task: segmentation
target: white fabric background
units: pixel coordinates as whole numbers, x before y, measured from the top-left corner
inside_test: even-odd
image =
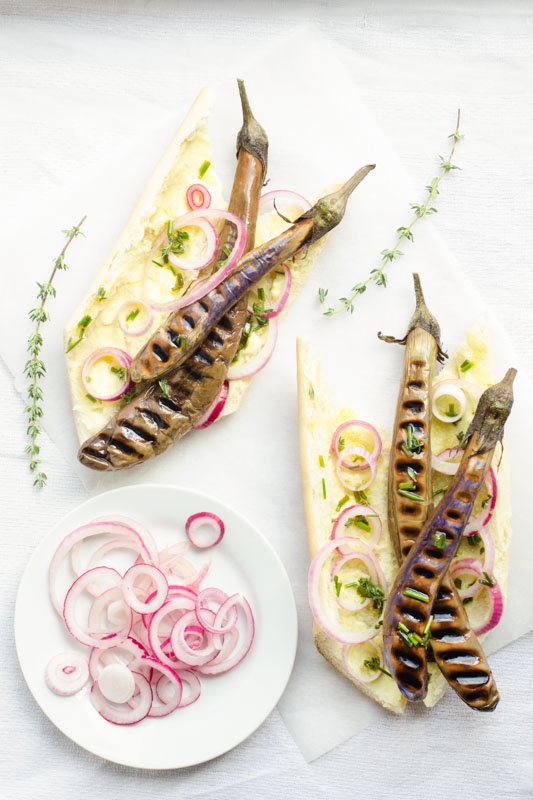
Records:
[[[530,373],[533,360],[529,261],[532,213],[530,132],[533,115],[530,106],[533,17],[526,3],[456,4],[386,3],[197,3],[193,5],[158,1],[139,3],[1,3],[0,87],[3,104],[0,157],[2,166],[1,214],[37,213],[54,187],[71,184],[79,168],[87,169],[132,134],[150,130],[158,116],[190,98],[191,90],[219,77],[221,67],[230,74],[238,73],[263,39],[268,44],[310,20],[339,45],[364,101],[385,129],[419,187],[433,175],[435,148],[440,148],[453,109],[461,105],[467,138],[461,146],[460,162],[466,174],[461,193],[444,189],[435,223],[510,334]],[[40,713],[26,693],[13,650],[12,613],[18,579],[35,544],[54,520],[84,498],[86,493],[52,445],[43,448],[52,485],[40,496],[31,491],[23,451],[25,443],[21,401],[2,365],[2,457],[0,464],[5,522],[2,533],[6,557],[2,594],[3,668],[1,672],[3,755],[0,788],[14,798],[62,797],[73,792],[92,799],[124,791],[134,798],[155,791],[160,796],[270,797],[284,788],[296,797],[372,792],[380,797],[449,796],[462,790],[468,798],[533,796],[531,675],[528,666],[533,654],[533,636],[529,635],[491,658],[504,699],[496,715],[480,718],[447,698],[429,718],[414,708],[407,721],[393,719],[380,723],[311,765],[306,764],[276,713],[247,743],[221,759],[199,768],[166,775],[141,774],[101,762],[68,743]],[[2,265],[8,292],[10,263]]]

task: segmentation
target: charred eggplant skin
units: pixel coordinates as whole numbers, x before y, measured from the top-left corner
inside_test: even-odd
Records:
[[[399,570],[385,607],[383,627],[384,654],[387,666],[403,694],[410,700],[424,699],[427,689],[427,668],[425,647],[421,644],[407,645],[404,629],[423,638],[442,580],[456,552],[476,498],[483,484],[496,447],[503,435],[504,426],[513,404],[512,385],[517,370],[509,369],[503,381],[486,390],[480,400],[473,419],[465,437],[467,444],[456,474],[441,502],[428,521]],[[482,688],[485,675],[478,673],[475,664],[465,663],[460,656],[457,665],[450,659],[449,665],[453,670],[454,681],[461,686],[470,683]],[[444,537],[444,547],[437,547],[435,536]],[[445,641],[449,637],[441,630],[441,640]],[[418,597],[408,596],[413,589]],[[455,634],[449,634],[452,641]]]
[[[266,133],[253,116],[243,82],[238,81],[243,113],[243,124],[237,139],[237,165],[228,210],[242,220],[246,230],[245,255],[254,247],[260,195],[265,180],[268,155],[268,139]],[[177,367],[181,362],[190,358],[195,348],[195,341],[200,340],[199,331],[193,332],[188,329],[194,327],[204,314],[205,302],[202,307],[192,308],[188,320],[184,320],[181,311],[172,312],[165,322],[152,336],[135,357],[130,368],[130,374],[133,381],[137,383],[159,378]],[[226,248],[233,249],[236,237],[235,225],[225,223],[220,236],[220,245],[212,265],[213,269],[224,254]],[[242,329],[246,317],[241,312],[247,307],[244,297],[238,304],[238,308],[227,310],[233,323],[239,318]],[[186,337],[187,347],[182,353],[182,335]],[[222,320],[223,327],[229,320]],[[228,361],[229,366],[234,353]],[[216,319],[215,325],[221,320]],[[210,319],[215,319],[214,313]]]
[[[431,390],[437,360],[444,360],[438,323],[425,304],[419,277],[414,273],[416,307],[405,338],[399,342],[405,345],[404,367],[397,405],[389,467],[388,492],[388,523],[394,549],[399,565],[407,557],[433,508],[433,499],[431,473]],[[480,643],[471,629],[465,608],[452,581],[445,575],[440,586],[432,612],[434,619],[431,630],[431,643],[435,660],[447,681],[465,703],[478,710],[494,710],[499,701],[499,694],[491,671]],[[475,667],[479,680],[466,683],[457,680],[457,665],[462,663]],[[422,501],[416,501],[400,493],[400,485],[411,480],[413,473],[417,475],[412,490]],[[419,444],[412,453],[409,449],[406,431],[409,425]],[[379,337],[388,341],[399,341],[388,337]]]
[[[143,387],[132,401],[122,408],[104,429],[83,445],[78,454],[80,462],[93,469],[104,471],[128,468],[164,451],[171,443],[186,435],[205,413],[219,392],[238,346],[247,314],[247,298],[243,297],[213,328],[202,343],[179,368],[173,370],[166,380],[165,394],[157,381]],[[238,138],[237,165],[229,205],[230,211],[240,217],[246,228],[245,253],[253,248],[261,189],[264,183],[268,149],[267,135],[253,118],[242,80],[239,85],[243,110],[243,126]],[[223,244],[233,247],[235,236],[234,227],[226,224],[221,237]],[[172,314],[160,332],[168,343],[168,332],[172,324]],[[254,154],[247,149],[247,142],[254,142]],[[149,351],[146,356],[148,375],[150,369]],[[253,135],[247,130],[252,125]]]

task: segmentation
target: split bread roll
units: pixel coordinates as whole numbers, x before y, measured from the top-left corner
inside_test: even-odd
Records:
[[[329,540],[334,522],[341,510],[358,501],[342,484],[337,477],[331,443],[334,432],[343,421],[360,418],[355,410],[340,406],[320,372],[320,362],[307,345],[299,338],[297,346],[300,459],[305,513],[311,560]],[[373,673],[363,664],[377,655],[375,648],[368,643],[349,647],[348,664],[356,677],[347,669],[343,644],[331,638],[314,621],[313,632],[315,646],[325,659],[369,697],[394,713],[403,713],[406,702],[393,680],[382,672],[372,683],[359,680],[356,676],[371,677]],[[477,385],[482,391],[495,382],[492,362],[489,331],[486,320],[481,320],[468,333],[464,341],[435,378],[435,383],[445,379],[461,379]],[[497,502],[487,527],[494,542],[495,556],[493,573],[506,599],[511,515],[507,456],[497,452],[492,465],[498,484]],[[383,449],[378,462],[375,480],[366,491],[367,502],[379,515],[382,525],[382,535],[374,551],[390,589],[398,568],[387,527],[387,476],[390,447],[383,430],[372,420],[365,420],[378,429],[383,441]],[[467,395],[468,409],[457,425],[441,422],[433,417],[431,434],[433,454],[457,446],[461,432],[465,431],[474,413],[476,401]],[[378,621],[378,612],[369,610],[348,612],[339,608],[333,583],[329,578],[320,583],[321,599],[339,626],[348,625],[350,616],[363,615],[362,622],[366,626]],[[430,677],[425,705],[430,707],[436,704],[444,694],[447,684],[435,663],[428,664]],[[487,592],[481,591],[466,607],[474,628],[486,617],[488,607]],[[463,539],[458,552],[458,558],[483,558],[483,541]],[[450,479],[434,473],[434,490],[446,487]],[[368,574],[360,562],[351,562],[358,565],[350,581]],[[382,637],[379,627],[372,643],[382,650]],[[346,535],[355,534],[364,540],[364,532],[351,527],[346,529]],[[336,557],[331,556],[323,568],[326,577]],[[459,367],[467,360],[474,365],[464,374]],[[338,508],[346,494],[350,498]],[[391,421],[395,411],[391,408]]]
[[[158,164],[136,204],[126,225],[111,252],[96,274],[84,298],[72,315],[64,331],[67,370],[74,418],[79,440],[83,442],[103,428],[123,404],[125,400],[107,401],[94,400],[82,382],[82,367],[87,357],[100,348],[115,347],[134,357],[167,317],[167,313],[154,310],[152,323],[140,337],[125,334],[118,324],[117,314],[124,301],[144,300],[144,271],[155,241],[168,222],[190,211],[186,198],[186,191],[192,184],[203,183],[211,194],[211,208],[226,209],[220,182],[211,163],[211,149],[207,126],[212,99],[209,90],[204,89],[198,96]],[[205,277],[205,272],[182,271],[183,286],[176,291],[176,272],[170,269],[153,267],[150,272],[151,294],[164,303],[181,296],[198,280]],[[301,288],[324,244],[324,238],[310,247],[303,255],[299,254],[291,264],[292,285],[285,311]],[[260,216],[257,227],[256,246],[272,238],[289,226],[274,210]],[[265,344],[268,327],[253,330],[239,353],[239,363],[246,364]],[[240,407],[251,379],[230,381],[229,395],[221,416],[232,413]],[[261,283],[274,303],[281,294],[284,283],[283,273],[274,269]],[[106,380],[111,391],[121,384],[117,375],[104,363],[97,380]],[[295,207],[283,210],[297,218],[303,209]],[[190,246],[194,248],[195,242],[193,233],[190,238]],[[202,175],[202,167],[207,161],[210,165]],[[241,122],[236,118],[236,131]]]

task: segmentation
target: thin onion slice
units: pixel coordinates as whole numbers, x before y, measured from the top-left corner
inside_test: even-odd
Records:
[[[382,672],[378,669],[368,672],[371,673],[367,676],[363,673],[356,674],[352,668],[349,659],[349,652],[352,647],[357,647],[357,645],[345,645],[343,648],[343,661],[346,671],[357,681],[365,683],[371,683],[381,676]],[[379,663],[379,667],[383,668],[384,664],[382,648],[375,642],[370,640],[364,644],[371,646],[375,652]]]
[[[206,428],[213,424],[220,416],[225,406],[229,393],[229,384],[228,380],[225,380],[221,387],[221,388],[215,399],[208,409],[207,411],[193,427],[194,430]]]
[[[91,690],[91,699],[95,708],[102,717],[108,721],[120,725],[127,725],[136,723],[148,716],[152,705],[152,690],[149,682],[141,673],[132,672],[137,692],[134,696],[135,703],[131,706],[127,704],[115,704],[111,703],[105,699],[96,681]]]
[[[450,577],[455,580],[459,575],[467,575],[475,578],[470,586],[459,588],[456,583],[457,593],[461,599],[473,597],[479,593],[482,589],[483,585],[479,583],[479,578],[481,578],[483,573],[483,569],[480,561],[475,558],[461,558],[453,561],[449,569]]]
[[[185,526],[185,531],[188,538],[192,545],[198,549],[208,549],[218,544],[222,539],[225,533],[225,527],[224,523],[220,517],[210,512],[199,512],[188,517]],[[206,528],[208,533],[207,541],[205,541],[205,536]]]
[[[84,573],[78,578],[74,582],[67,593],[65,600],[63,616],[67,627],[72,636],[82,643],[92,647],[106,649],[122,643],[127,638],[131,628],[132,620],[130,611],[130,618],[119,631],[108,632],[104,630],[97,631],[90,631],[81,627],[76,620],[76,607],[78,599],[87,586],[95,580],[102,579],[113,582],[116,586],[120,587],[122,579],[117,571],[108,567],[97,567]],[[110,594],[107,590],[105,594]]]
[[[138,564],[129,568],[124,575],[122,582],[122,590],[125,601],[131,609],[141,614],[148,614],[153,613],[159,609],[166,600],[168,593],[168,583],[166,578],[162,571],[155,566]],[[155,588],[149,599],[145,601],[141,601],[136,594],[135,583],[136,579],[147,577]]]
[[[182,615],[177,621],[172,629],[171,638],[172,648],[177,659],[192,667],[204,664],[213,659],[217,652],[216,646],[210,633],[206,631],[204,637],[206,641],[203,647],[192,648],[187,642],[185,635],[187,627],[194,624],[197,620],[195,611],[189,611]]]
[[[182,271],[191,272],[197,272],[207,266],[213,259],[217,251],[218,245],[218,236],[216,231],[212,224],[206,220],[201,218],[190,224],[202,231],[206,240],[204,250],[194,261],[190,261],[174,253],[170,252],[168,255],[169,262]]]
[[[333,639],[343,644],[360,644],[374,638],[378,632],[373,625],[366,630],[348,631],[339,624],[336,620],[331,618],[330,611],[323,602],[320,595],[320,584],[321,574],[326,561],[338,546],[351,545],[352,541],[349,536],[328,542],[318,551],[310,565],[308,580],[308,590],[309,602],[313,616],[318,625]]]
[[[341,484],[350,491],[362,491],[367,489],[373,482],[376,476],[377,470],[377,464],[372,455],[365,448],[359,447],[346,448],[337,458],[336,463],[336,470],[337,476]],[[351,455],[356,455],[365,460],[366,465],[354,467],[352,471],[356,472],[365,469],[370,469],[370,475],[367,481],[355,487],[348,483],[342,472],[344,462],[343,457]]]
[[[337,561],[333,566],[330,576],[333,581],[343,566],[351,561],[358,560],[365,564],[368,570],[370,578],[374,584],[378,584],[378,576],[376,567],[377,562],[373,554],[366,550],[354,550],[349,554],[344,556]],[[340,591],[337,595],[337,604],[342,608],[346,610],[356,612],[368,607],[371,601],[370,597],[354,602],[346,600],[341,597],[342,587]]]
[[[342,452],[339,448],[339,442],[342,432],[351,427],[358,427],[370,433],[373,439],[373,449],[369,453],[370,457],[375,461],[379,459],[382,449],[382,440],[380,435],[374,427],[366,421],[354,419],[348,420],[339,425],[335,431],[332,438],[331,449],[337,460]],[[353,468],[355,471],[363,469],[365,467],[354,467],[349,461],[343,462],[342,466],[346,468]],[[344,450],[345,456],[348,452]],[[365,450],[369,451],[365,446]]]
[[[189,686],[190,691],[188,695],[182,698],[178,708],[182,708],[191,705],[199,699],[201,692],[201,684],[197,675],[192,670],[180,670],[175,671],[181,681]]]
[[[263,346],[260,351],[245,362],[238,361],[232,364],[228,370],[227,377],[229,381],[245,379],[253,376],[266,367],[272,357],[277,343],[279,327],[277,317],[269,321],[267,336]]]
[[[478,636],[485,634],[497,626],[502,616],[504,608],[503,597],[501,589],[497,581],[493,586],[489,587],[483,586],[488,592],[490,606],[487,621],[475,628],[474,629],[474,633]]]
[[[487,525],[491,518],[496,504],[498,493],[498,486],[496,477],[493,468],[490,466],[485,479],[485,483],[489,496],[489,501],[486,506],[479,515],[471,516],[463,532],[463,537],[468,537],[478,533],[481,529]],[[436,455],[432,455],[432,469],[443,474],[454,475],[457,471],[459,463],[450,460],[463,453],[460,448],[453,448],[443,451]]]
[[[70,696],[75,694],[81,690],[86,684],[89,678],[89,669],[87,660],[75,652],[62,652],[53,657],[49,662],[46,668],[45,675],[45,679],[48,686],[54,693],[63,696]]]
[[[197,671],[205,675],[212,675],[221,674],[232,669],[240,663],[245,657],[249,651],[253,642],[255,634],[255,623],[252,611],[248,602],[244,596],[239,593],[228,598],[228,600],[219,610],[216,615],[214,625],[219,627],[223,622],[231,605],[237,606],[242,610],[246,627],[246,631],[242,638],[239,649],[237,651],[232,647],[223,654],[227,657],[222,658],[222,652],[210,662],[197,667]],[[229,634],[230,635],[234,633],[233,629]]]
[[[300,208],[302,212],[310,210],[312,206],[310,202],[303,196],[293,191],[280,189],[281,190],[273,190],[265,193],[261,196],[259,204],[259,215],[270,212],[282,210],[279,207],[280,202],[283,204],[288,204],[295,205]]]
[[[235,215],[225,211],[210,208],[187,213],[174,221],[174,230],[195,224],[199,219],[223,219],[233,224],[237,232],[235,243],[229,257],[220,268],[208,278],[197,282],[187,293],[172,301],[165,303],[161,303],[152,299],[148,295],[148,269],[151,268],[154,249],[152,250],[145,266],[144,275],[144,295],[147,302],[155,309],[161,311],[169,311],[182,308],[200,299],[212,289],[219,285],[233,270],[244,250],[246,235],[246,229],[241,219]]]
[[[330,538],[335,539],[348,537],[350,533],[345,529],[351,519],[361,516],[366,518],[370,527],[370,540],[362,540],[367,547],[373,548],[379,543],[382,532],[382,523],[380,518],[376,511],[370,506],[357,504],[345,508],[335,521]],[[356,524],[352,527],[356,528],[354,539],[358,544],[359,540],[360,532],[364,530]],[[348,554],[352,548],[339,547],[338,552],[343,555]]]
[[[95,399],[107,402],[112,402],[120,399],[122,395],[130,389],[133,384],[131,380],[129,371],[132,359],[130,355],[121,349],[113,347],[102,347],[92,352],[85,360],[82,366],[81,378],[84,388],[89,395]],[[90,380],[91,372],[94,366],[103,359],[112,359],[119,366],[115,368],[125,370],[126,377],[122,381],[118,389],[109,394],[103,394],[94,390]]]
[[[221,590],[215,587],[210,587],[201,591],[196,599],[195,611],[198,620],[204,629],[214,634],[224,634],[234,628],[237,620],[237,613],[234,602],[230,603],[223,608],[224,604],[227,604],[228,596]],[[216,612],[221,611],[221,615],[224,616],[225,612],[231,610],[232,612],[222,624],[218,626],[206,619],[206,611],[205,604],[210,600],[214,600],[219,603],[219,608]]]
[[[284,309],[288,301],[292,285],[292,273],[290,267],[286,262],[282,266],[284,273],[284,283],[279,297],[274,303],[270,298],[267,292],[265,292],[264,306],[269,310],[257,315],[264,319],[271,319],[280,315]],[[248,306],[249,313],[255,313],[252,307]]]
[[[432,394],[432,412],[434,417],[445,423],[454,423],[461,419],[465,412],[466,408],[466,399],[464,391],[459,387],[447,381],[442,381],[434,390]],[[446,414],[440,411],[437,405],[437,401],[444,396],[453,398],[458,404],[458,410],[455,414],[455,404],[449,404],[453,409],[454,413],[450,414]]]
[[[202,209],[209,208],[211,204],[211,194],[205,185],[201,183],[197,183],[190,185],[186,192],[186,199],[191,211],[196,211]]]
[[[132,298],[122,303],[117,313],[117,320],[120,328],[127,336],[138,337],[146,333],[150,328],[154,319],[154,314],[152,308],[142,300]],[[135,323],[139,313],[136,314],[137,308],[141,314],[144,310],[147,315],[146,321],[140,325]],[[135,315],[133,320],[128,320],[128,316],[133,313]]]

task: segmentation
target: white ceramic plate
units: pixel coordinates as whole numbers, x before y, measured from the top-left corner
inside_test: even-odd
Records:
[[[292,590],[285,569],[269,542],[241,515],[214,499],[185,488],[161,485],[138,485],[117,489],[92,498],[67,515],[45,538],[32,556],[21,581],[15,611],[15,633],[17,652],[23,673],[30,690],[43,711],[64,734],[87,750],[108,760],[128,766],[151,769],[179,768],[204,762],[226,752],[244,740],[261,724],[276,705],[286,685],[293,667],[297,638],[296,610]],[[211,556],[212,565],[204,584],[219,586],[229,593],[242,592],[249,601],[255,617],[256,635],[249,654],[234,670],[220,676],[202,679],[202,694],[197,702],[164,718],[147,718],[136,725],[118,726],[106,722],[91,705],[88,686],[73,697],[59,697],[49,690],[44,679],[45,668],[52,655],[65,650],[78,650],[88,655],[88,649],[76,643],[54,611],[48,598],[48,566],[58,544],[71,530],[97,516],[113,513],[126,514],[147,525],[160,548],[185,538],[184,523],[189,515],[199,511],[210,511],[221,516],[227,527],[222,543],[210,550],[192,553],[191,560],[200,563]]]

